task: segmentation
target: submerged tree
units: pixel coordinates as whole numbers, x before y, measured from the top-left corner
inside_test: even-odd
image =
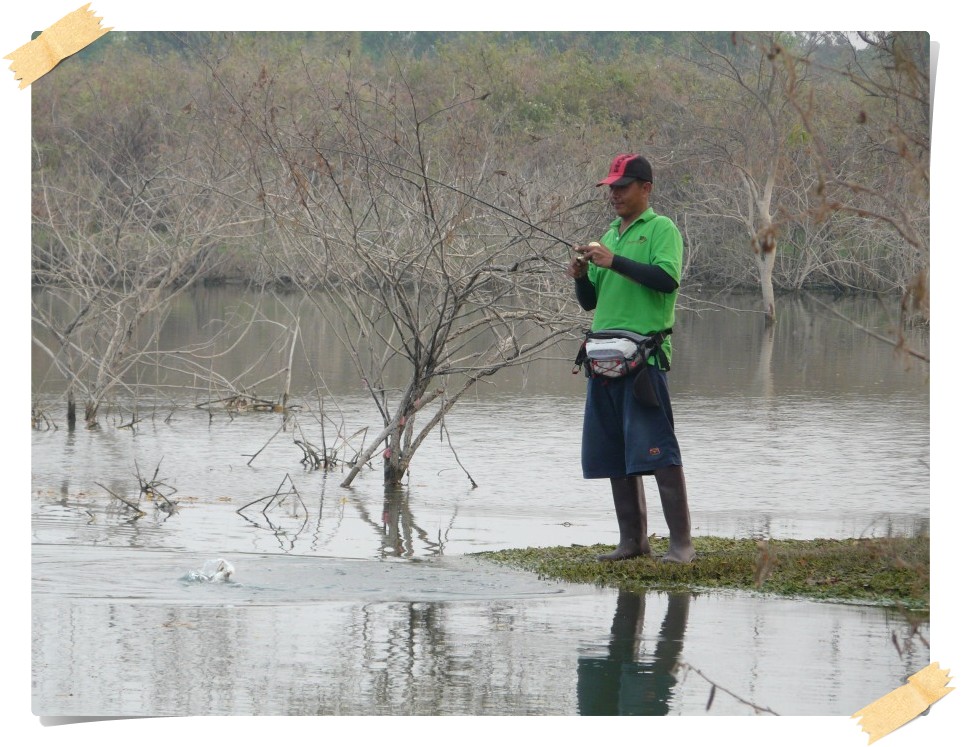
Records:
[[[787,53],[779,60],[790,82],[788,98],[800,117],[813,146],[813,168],[818,182],[812,192],[812,214],[822,222],[841,216],[861,222],[862,233],[871,232],[871,245],[881,248],[860,261],[874,272],[891,279],[902,293],[902,323],[913,312],[928,316],[931,117],[930,38],[926,32],[858,32],[856,45],[849,36],[842,39],[847,51],[847,63],[828,67]],[[825,104],[807,93],[796,84],[809,68],[818,66],[850,84],[860,94],[839,124],[852,134],[841,148],[819,115]]]
[[[251,225],[239,214],[233,201],[221,198],[235,190],[236,166],[210,158],[211,142],[204,134],[171,126],[175,119],[169,98],[151,99],[147,91],[129,99],[124,91],[103,94],[102,107],[82,106],[82,99],[98,93],[86,90],[72,100],[59,100],[53,96],[37,96],[38,106],[47,106],[34,133],[33,280],[47,291],[32,298],[33,342],[66,381],[67,425],[75,425],[77,402],[82,401],[86,425],[97,426],[102,404],[116,391],[133,392],[143,363],[213,381],[209,350],[163,351],[159,343],[163,322],[173,300],[223,256],[222,250],[248,233]]]
[[[779,60],[787,44],[793,48],[793,54],[802,59],[809,54],[815,42],[784,34],[732,34],[730,44],[707,43],[700,35],[693,36],[694,52],[688,60],[709,77],[709,83],[697,95],[697,110],[710,116],[691,123],[684,148],[699,163],[701,181],[691,206],[692,213],[709,219],[734,222],[743,228],[753,254],[761,294],[762,308],[769,323],[776,317],[773,275],[777,256],[778,232],[785,220],[779,213],[782,193],[798,187],[790,180],[799,172],[791,162],[791,150],[798,142],[797,120],[788,95],[789,78]],[[804,84],[800,76],[792,82],[799,87]]]
[[[274,77],[264,68],[255,81],[210,68],[222,87],[224,100],[209,102],[209,114],[222,109],[233,113],[232,136],[248,160],[251,193],[257,196],[280,273],[312,294],[340,337],[381,416],[381,427],[357,458],[342,484],[349,486],[363,466],[378,455],[383,459],[385,485],[401,483],[418,448],[435,428],[446,432],[445,416],[479,380],[534,359],[580,322],[570,314],[570,293],[561,273],[567,258],[563,233],[578,231],[575,192],[582,179],[567,178],[559,191],[531,191],[529,184],[498,151],[496,139],[487,128],[478,128],[474,116],[486,97],[480,92],[416,90],[402,69],[387,87],[355,78],[350,67],[327,69],[328,79],[319,79],[319,70],[306,62],[300,73],[306,83],[296,101],[277,98]]]

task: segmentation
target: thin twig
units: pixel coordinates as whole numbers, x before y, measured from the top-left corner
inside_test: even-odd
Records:
[[[876,339],[892,346],[926,362],[931,362],[928,355],[914,350],[905,344],[902,340],[900,341],[883,336],[867,328],[838,311],[827,304],[812,296],[811,300],[861,331]]]
[[[249,466],[259,454],[263,452],[270,443],[285,427],[285,423],[282,423],[280,427],[276,431],[258,451],[252,455],[241,454],[244,456],[251,456],[247,463],[247,466]]]
[[[94,482],[108,492],[112,496],[142,516],[147,515],[136,505],[131,503],[108,488],[99,482]]]
[[[448,447],[453,455],[457,463],[464,472],[471,484],[471,488],[477,488],[478,484],[474,480],[468,471],[461,462],[457,453],[452,444],[449,431],[447,428],[446,421],[441,423],[440,433],[446,434]]]
[[[680,662],[676,665],[675,670],[682,669],[693,671],[713,687],[710,692],[707,708],[711,708],[716,690],[719,690],[726,693],[739,702],[750,707],[756,712],[766,712],[775,715],[780,715],[772,709],[758,705],[739,696],[730,690],[716,683],[695,667],[684,662]]]

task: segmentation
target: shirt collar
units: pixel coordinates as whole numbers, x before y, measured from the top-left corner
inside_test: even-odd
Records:
[[[636,223],[645,223],[651,219],[656,215],[652,207],[648,207],[645,211],[634,220],[625,230],[627,230]],[[610,225],[611,228],[616,228],[620,227],[622,219],[619,217],[613,220]]]

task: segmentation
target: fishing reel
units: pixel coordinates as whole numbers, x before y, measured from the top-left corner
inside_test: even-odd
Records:
[[[589,260],[582,254],[578,253],[574,258],[577,263],[582,265],[588,263]],[[593,247],[598,246],[602,246],[597,242],[592,242],[587,246]]]

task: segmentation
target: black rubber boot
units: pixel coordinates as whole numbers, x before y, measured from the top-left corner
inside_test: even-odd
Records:
[[[682,467],[678,465],[655,470],[655,477],[658,487],[663,511],[670,535],[668,552],[660,559],[664,562],[689,563],[696,557],[691,538],[691,521],[689,512],[685,478]]]
[[[623,478],[611,478],[612,492],[620,536],[619,543],[613,552],[596,556],[599,561],[617,561],[651,554],[647,533],[647,517],[645,496],[641,476],[630,476]]]

